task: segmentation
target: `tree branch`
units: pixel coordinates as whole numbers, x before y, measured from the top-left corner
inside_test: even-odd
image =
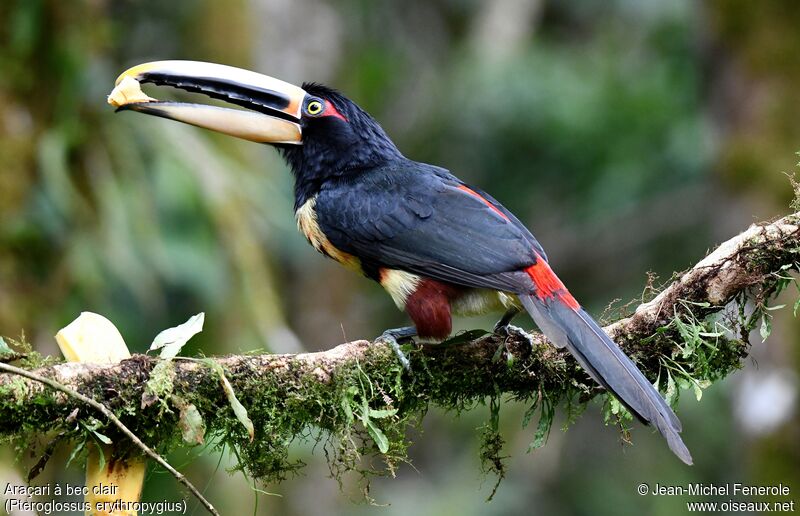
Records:
[[[193,494],[212,515],[219,516],[219,514],[192,483],[187,480],[181,473],[176,470],[162,457],[147,446],[120,421],[113,412],[109,410],[102,404],[50,379],[41,376],[35,373],[6,364],[0,362],[0,370],[38,382],[72,397],[94,408],[105,416],[110,421],[147,456],[154,460],[171,474]]]
[[[103,403],[148,445],[165,450],[181,444],[181,425],[186,423],[181,408],[193,404],[204,418],[207,434],[235,450],[241,467],[258,478],[278,481],[299,465],[288,461],[288,444],[299,438],[307,438],[319,429],[335,475],[348,470],[364,471],[360,455],[380,450],[390,470],[406,454],[405,428],[422,416],[430,403],[459,410],[504,393],[532,403],[531,410],[539,408],[545,431],[555,404],[564,399],[580,405],[601,392],[569,355],[549,345],[541,334],[533,333],[533,344],[488,334],[460,345],[415,347],[409,351],[413,372],[404,372],[388,347],[358,340],[317,353],[240,355],[216,358],[255,425],[256,435],[253,441],[231,411],[217,374],[201,361],[177,360],[153,372],[160,360],[140,354],[114,365],[68,363],[37,369],[36,373]],[[749,332],[762,317],[769,317],[764,304],[790,281],[785,272],[797,269],[796,258],[800,248],[799,213],[768,224],[755,225],[726,242],[674,281],[652,300],[639,306],[633,314],[605,328],[647,375],[675,398],[675,385],[698,389],[738,368],[747,351]],[[66,419],[81,403],[36,381],[0,373],[0,438],[26,439],[38,432],[58,428],[77,440],[86,436]]]

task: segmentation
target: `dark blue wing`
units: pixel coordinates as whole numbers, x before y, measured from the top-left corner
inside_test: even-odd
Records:
[[[335,247],[359,257],[365,264],[403,270],[439,280],[472,287],[482,287],[517,292],[528,291],[530,283],[522,270],[536,262],[536,255],[544,256],[544,251],[528,230],[508,211],[488,195],[463,183],[443,169],[409,161],[404,161],[327,183],[318,194],[316,204],[317,219],[321,229]]]

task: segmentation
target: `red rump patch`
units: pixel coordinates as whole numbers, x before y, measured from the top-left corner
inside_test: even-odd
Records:
[[[325,104],[325,109],[322,115],[325,116],[332,116],[340,119],[346,122],[350,122],[347,118],[339,112],[332,102],[328,101]]]
[[[482,196],[470,188],[464,185],[460,185],[456,188],[466,192],[482,201],[496,213],[504,219],[508,221],[508,217],[495,206]]]
[[[451,307],[449,303],[464,291],[457,286],[429,279],[423,279],[413,293],[406,299],[405,310],[412,320],[420,337],[438,340],[444,340],[449,336],[452,330]]]
[[[544,300],[556,297],[573,310],[578,310],[580,306],[576,299],[570,294],[561,280],[554,273],[547,262],[537,253],[536,255],[537,259],[536,263],[525,269],[536,287],[536,295],[539,299]]]

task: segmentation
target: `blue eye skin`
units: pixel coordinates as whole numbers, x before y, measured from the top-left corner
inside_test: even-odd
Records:
[[[322,100],[318,99],[310,99],[306,104],[305,111],[307,115],[314,116],[318,116],[322,113],[324,109],[324,105]]]

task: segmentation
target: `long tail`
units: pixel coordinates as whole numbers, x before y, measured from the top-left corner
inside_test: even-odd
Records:
[[[612,393],[635,415],[641,420],[654,425],[666,439],[671,450],[686,464],[692,465],[692,457],[679,435],[682,429],[680,421],[665,401],[635,365],[580,306],[553,272],[545,260],[541,258],[526,270],[536,286],[535,295],[519,295],[520,301],[544,334],[558,347],[565,347],[594,379]]]

